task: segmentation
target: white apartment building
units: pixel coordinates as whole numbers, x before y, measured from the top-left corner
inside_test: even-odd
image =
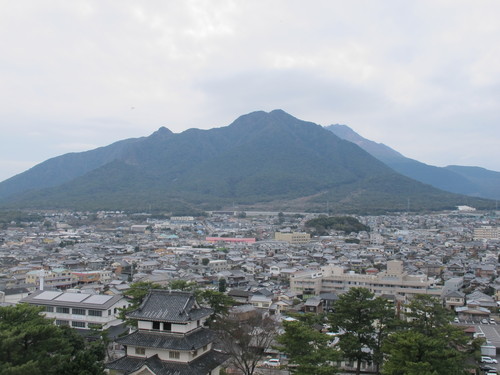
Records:
[[[345,272],[344,268],[339,266],[327,266],[322,268],[321,271],[301,271],[294,274],[290,280],[290,284],[292,291],[298,294],[311,294],[318,295],[321,293],[332,293],[341,294],[348,291],[351,287],[362,287],[368,289],[377,296],[384,295],[389,295],[393,296],[398,300],[403,301],[411,297],[416,294],[429,294],[440,298],[442,293],[442,288],[435,285],[435,280],[424,275],[409,275],[403,271],[403,262],[396,260],[387,262],[387,270],[374,275],[362,274],[358,274],[351,271]]]
[[[82,293],[74,293],[55,291],[38,291],[19,301],[21,302],[44,307],[44,313],[46,318],[54,319],[56,325],[66,325],[80,329],[100,328],[104,329],[123,323],[117,316],[120,308],[128,307],[131,304],[121,295],[101,295]]]
[[[486,239],[486,240],[490,239],[492,240],[496,239],[500,239],[500,229],[497,227],[491,226],[487,226],[485,225],[474,229],[474,232],[473,236],[474,240],[481,240]]]

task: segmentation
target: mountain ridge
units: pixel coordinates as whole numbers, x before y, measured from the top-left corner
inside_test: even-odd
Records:
[[[490,199],[500,199],[500,172],[491,171],[480,167],[470,167],[456,166],[438,167],[426,164],[407,157],[386,145],[369,140],[360,135],[346,125],[335,124],[324,127],[328,130],[340,137],[350,141],[358,145],[366,151],[396,171],[406,176],[440,189],[454,193]]]
[[[262,207],[273,207],[280,209],[322,210],[326,206],[345,212],[377,212],[405,210],[410,196],[414,209],[451,209],[469,198],[446,193],[402,176],[355,144],[339,137],[315,123],[300,120],[281,110],[268,112],[256,111],[239,117],[228,126],[204,130],[193,128],[176,134],[162,127],[147,137],[127,139],[84,153],[63,155],[49,160],[0,184],[0,206],[7,207],[140,210],[149,207],[159,210],[177,211],[218,209],[237,204],[243,208]],[[479,207],[488,207],[491,202],[476,199],[475,204]],[[54,176],[57,183],[47,184],[47,176]],[[70,169],[72,174],[64,174],[64,169]]]

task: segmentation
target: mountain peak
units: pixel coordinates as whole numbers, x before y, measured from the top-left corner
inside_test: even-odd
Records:
[[[172,131],[167,128],[163,126],[149,136],[152,138],[161,138],[163,139],[168,138],[174,134]]]

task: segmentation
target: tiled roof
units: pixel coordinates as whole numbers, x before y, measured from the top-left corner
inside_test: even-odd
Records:
[[[165,361],[161,361],[157,355],[147,358],[123,357],[110,363],[106,364],[106,368],[114,370],[122,371],[126,374],[136,371],[146,366],[156,375],[206,375],[207,373],[223,363],[228,359],[228,355],[215,351],[211,351],[188,363],[178,363]]]
[[[129,318],[155,321],[182,322],[194,321],[210,315],[213,311],[212,309],[199,307],[192,293],[176,291],[160,290],[151,290],[139,307],[128,314]]]
[[[125,345],[155,348],[183,350],[196,350],[212,342],[214,338],[214,333],[208,329],[201,328],[189,334],[183,335],[175,335],[167,333],[157,332],[152,332],[136,331],[124,337],[114,340],[118,343]]]

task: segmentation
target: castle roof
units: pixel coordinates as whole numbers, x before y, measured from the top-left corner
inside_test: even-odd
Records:
[[[159,290],[151,290],[137,309],[130,312],[127,316],[129,318],[141,320],[175,322],[185,322],[194,321],[210,315],[214,312],[212,309],[200,307],[197,303],[195,298],[192,293],[179,291]]]
[[[194,331],[194,332],[184,335],[172,335],[159,332],[145,332],[138,330],[128,335],[114,340],[118,343],[125,345],[174,350],[196,350],[213,342],[215,336],[213,332],[206,329],[202,328]]]

